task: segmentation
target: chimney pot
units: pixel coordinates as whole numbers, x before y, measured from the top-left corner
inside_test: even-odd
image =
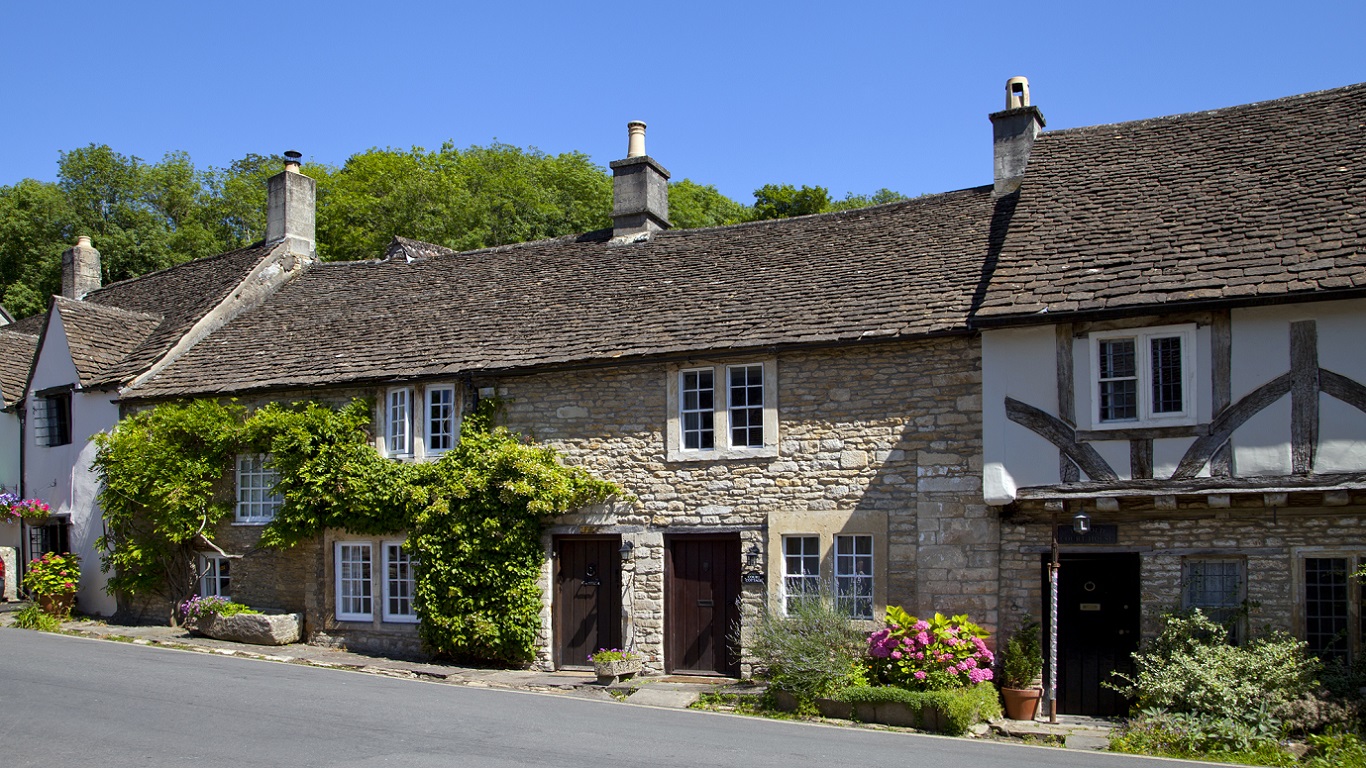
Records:
[[[290,172],[299,173],[301,166],[301,160],[302,154],[294,150],[289,150],[284,153],[285,159],[285,170]]]
[[[1017,109],[1030,106],[1029,82],[1026,77],[1018,76],[1008,79],[1006,86],[1007,95],[1006,100],[1006,110]]]
[[[628,123],[628,147],[627,158],[646,157],[645,142],[646,123],[641,121],[632,121]]]
[[[78,247],[92,247],[91,237],[87,235],[82,235],[78,237]]]

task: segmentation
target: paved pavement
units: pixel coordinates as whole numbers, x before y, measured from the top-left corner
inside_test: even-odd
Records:
[[[299,643],[273,647],[229,642],[195,635],[180,627],[114,624],[75,616],[62,624],[65,632],[86,637],[192,651],[354,671],[385,676],[441,682],[476,687],[551,693],[587,698],[623,700],[628,703],[665,708],[688,708],[704,695],[712,693],[758,695],[764,691],[762,684],[725,678],[693,677],[640,677],[603,686],[590,671],[556,671],[485,669],[430,661],[394,658]],[[1059,723],[1051,724],[1044,719],[1029,722],[998,720],[973,735],[1064,746],[1070,749],[1105,749],[1113,722],[1077,716],[1059,716]],[[12,614],[24,603],[0,603],[0,627],[12,625]]]

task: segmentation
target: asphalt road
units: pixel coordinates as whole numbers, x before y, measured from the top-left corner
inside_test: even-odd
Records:
[[[919,766],[957,768],[1155,765],[1152,759],[768,720],[694,711],[664,710],[613,702],[448,685],[2,628],[0,632],[0,766],[290,766],[395,766],[418,768],[426,766],[743,766],[747,768],[814,766]]]

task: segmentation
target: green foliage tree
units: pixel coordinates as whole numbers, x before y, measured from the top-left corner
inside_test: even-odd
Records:
[[[841,200],[831,202],[830,210],[839,211],[898,202],[911,199],[898,192],[885,188],[881,188],[870,195],[858,194],[850,192]]]
[[[136,413],[120,422],[112,432],[97,435],[94,468],[104,482],[99,498],[104,514],[105,533],[97,540],[104,570],[111,573],[108,591],[155,595],[177,605],[195,589],[195,546],[211,543],[217,524],[233,511],[232,502],[213,491],[231,469],[234,456],[243,447],[245,411],[241,406],[213,401],[195,401],[188,404],[170,404]]]
[[[715,186],[700,184],[688,179],[669,184],[669,217],[673,229],[685,229],[720,226],[742,222],[750,218],[750,211],[748,207],[729,198],[718,191]]]
[[[769,184],[756,189],[754,193],[755,201],[752,208],[752,219],[757,220],[768,220],[826,212],[832,208],[828,190],[822,186],[810,187],[803,185],[800,189],[788,184],[779,185]]]

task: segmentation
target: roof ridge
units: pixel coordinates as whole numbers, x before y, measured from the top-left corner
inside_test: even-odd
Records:
[[[149,313],[126,309],[113,305],[90,302],[74,299],[59,295],[52,296],[54,305],[63,304],[76,308],[88,309],[93,312],[114,315],[120,315],[132,318],[154,320],[159,322],[164,319],[164,315],[157,313]]]
[[[238,255],[244,252],[262,247],[267,245],[266,241],[261,240],[248,245],[208,256],[195,258],[153,271],[107,284],[90,292],[87,296],[92,296],[103,292],[111,288],[117,287],[176,270],[191,264],[202,264],[219,260]]]
[[[1044,132],[1040,136],[1053,136],[1110,130],[1118,128],[1179,121],[1197,117],[1216,116],[1226,113],[1249,111],[1274,105],[1321,97],[1348,92],[1354,89],[1366,89],[1366,81],[1305,93],[1293,94],[1255,102],[1231,105],[1213,109],[1192,111],[1132,120],[1072,127]]]

